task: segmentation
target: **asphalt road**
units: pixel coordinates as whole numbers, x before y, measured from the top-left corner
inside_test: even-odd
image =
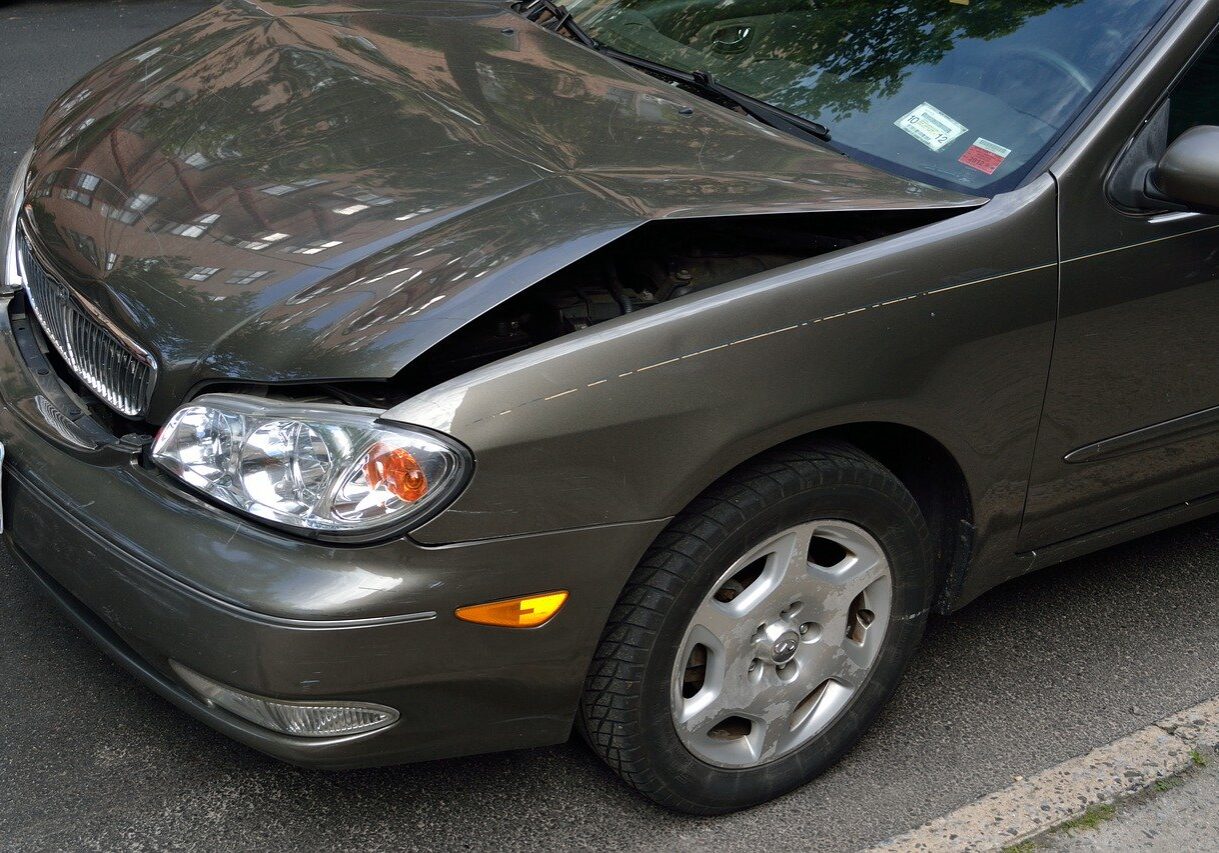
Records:
[[[374,849],[463,849],[606,848],[635,849],[849,850],[910,828],[983,794],[1219,693],[1219,518],[1192,524],[1008,584],[952,617],[937,619],[900,692],[874,732],[832,772],[788,798],[743,814],[717,819],[691,819],[663,813],[630,793],[581,744],[370,771],[331,773],[293,769],[226,741],[137,685],[71,628],[2,551],[0,556],[0,848],[25,850],[94,849],[315,849],[340,846]],[[0,173],[10,174],[48,100],[104,57],[206,5],[200,2],[71,3],[0,5]]]

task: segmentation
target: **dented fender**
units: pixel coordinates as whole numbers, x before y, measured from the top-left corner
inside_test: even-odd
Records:
[[[435,543],[672,516],[726,471],[770,447],[818,429],[859,422],[897,422],[926,432],[952,452],[968,481],[978,525],[998,554],[1017,520],[1050,356],[1057,293],[1055,188],[1049,177],[954,218],[701,292],[552,341],[437,386],[393,408],[385,418],[450,432],[471,447],[478,461],[471,486],[451,507],[413,534],[421,542]],[[1016,246],[1009,234],[1031,235]]]

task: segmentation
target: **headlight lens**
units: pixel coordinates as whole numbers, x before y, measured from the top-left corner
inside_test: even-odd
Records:
[[[21,159],[3,201],[3,206],[0,210],[0,290],[13,290],[21,286],[20,276],[17,258],[17,248],[15,236],[17,222],[23,197],[26,177],[33,152],[32,148]]]
[[[467,451],[451,439],[416,429],[376,423],[377,411],[328,404],[296,405],[226,394],[206,395],[179,409],[160,430],[152,447],[152,458],[160,467],[204,494],[246,513],[277,524],[337,535],[368,534],[419,523],[451,501],[467,480],[473,463]]]

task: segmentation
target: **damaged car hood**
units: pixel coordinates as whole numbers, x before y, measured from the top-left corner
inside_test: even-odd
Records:
[[[651,219],[816,211],[972,207],[983,202],[898,178],[755,123],[641,74],[521,18],[500,4],[457,0],[370,5],[278,5],[262,1],[225,3],[109,61],[55,103],[40,129],[27,189],[26,226],[39,253],[71,286],[152,351],[162,367],[152,413],[162,416],[200,382],[225,378],[259,382],[385,378],[489,308]]]

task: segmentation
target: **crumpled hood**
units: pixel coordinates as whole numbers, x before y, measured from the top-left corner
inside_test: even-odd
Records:
[[[492,306],[650,219],[799,211],[967,206],[981,202],[900,179],[768,129],[655,81],[520,18],[501,5],[473,0],[410,0],[394,4],[290,6],[259,2],[228,2],[107,62],[54,104],[40,129],[27,195],[27,220],[36,244],[64,278],[154,352],[162,368],[152,412],[163,416],[198,382],[221,377],[270,382],[391,377],[422,352]]]

